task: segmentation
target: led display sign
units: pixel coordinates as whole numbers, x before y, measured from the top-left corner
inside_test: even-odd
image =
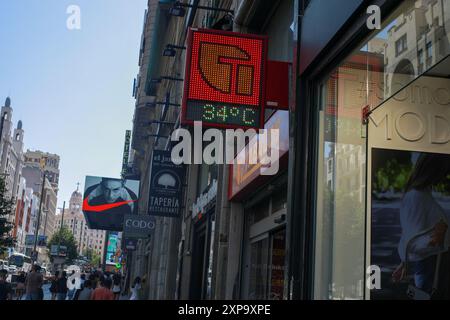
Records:
[[[203,121],[204,126],[227,128],[261,128],[263,123],[265,100],[265,87],[267,52],[267,37],[212,30],[190,29],[188,41],[188,51],[185,80],[185,85],[182,114],[182,123],[191,125],[195,121]]]

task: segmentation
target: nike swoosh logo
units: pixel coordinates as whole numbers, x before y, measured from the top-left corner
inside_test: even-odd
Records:
[[[101,212],[118,207],[129,204],[130,203],[135,202],[138,200],[133,200],[125,201],[109,204],[100,205],[94,206],[89,205],[88,200],[88,198],[87,198],[83,201],[83,205],[82,209],[83,211],[96,212]]]

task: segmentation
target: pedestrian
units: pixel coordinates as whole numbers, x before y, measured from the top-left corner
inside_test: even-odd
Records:
[[[31,271],[27,276],[25,281],[26,293],[26,300],[42,300],[41,293],[43,281],[43,275],[39,272],[39,268],[40,269],[38,265],[33,265]]]
[[[118,273],[114,273],[112,277],[113,285],[113,291],[115,298],[115,300],[119,300],[120,296],[121,288],[121,282],[122,278],[120,274]]]
[[[67,287],[67,275],[65,271],[64,271],[59,274],[59,277],[57,281],[57,300],[66,300],[68,288]]]
[[[55,273],[51,280],[51,284],[49,290],[51,292],[52,296],[51,295],[51,300],[55,300],[57,295],[57,284],[59,276],[59,271],[55,271]]]
[[[9,300],[13,299],[12,298],[12,289],[11,284],[6,281],[8,274],[7,270],[3,269],[1,270],[0,271],[0,301]]]
[[[91,282],[91,285],[93,289],[96,289],[97,287],[97,281],[96,277],[94,273],[91,273],[88,278],[88,280],[92,281]]]
[[[130,300],[140,300],[140,292],[142,287],[141,286],[141,279],[140,277],[136,277],[131,288],[131,295]]]
[[[86,280],[84,283],[83,288],[78,295],[77,299],[75,300],[90,300],[91,298],[92,292],[94,291],[92,287],[92,283],[91,280]]]
[[[73,300],[79,300],[79,295],[81,292],[83,290],[86,279],[86,275],[83,273],[82,275],[81,273],[79,287],[76,289],[75,294]]]
[[[21,271],[18,276],[17,278],[16,297],[17,300],[22,300],[22,298],[25,292],[25,285],[26,275],[24,271]]]
[[[91,300],[114,300],[114,295],[112,291],[111,290],[112,283],[111,279],[105,279],[103,278],[101,282],[101,283],[100,287],[95,289],[92,293],[91,296]]]
[[[75,277],[75,270],[72,270],[72,272],[70,276],[69,277],[70,280],[68,280],[69,282],[67,285],[68,289],[69,288],[67,296],[68,296],[68,300],[73,300],[73,298],[75,294],[76,289],[75,286],[76,282]],[[71,286],[70,284],[71,282]]]

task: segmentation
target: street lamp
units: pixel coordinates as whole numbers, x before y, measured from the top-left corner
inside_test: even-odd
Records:
[[[232,10],[225,9],[214,7],[197,5],[182,3],[178,1],[174,3],[174,5],[169,10],[169,14],[173,16],[180,17],[184,17],[186,13],[185,7],[197,9],[204,10],[219,12],[224,12],[232,14],[234,14],[234,11]]]
[[[38,215],[38,219],[36,228],[35,233],[35,238],[32,256],[32,260],[33,264],[37,261],[37,253],[36,249],[38,240],[38,236],[40,224],[41,215],[42,211],[42,205],[44,197],[45,187],[46,172],[44,171],[46,160],[45,162],[46,157],[43,157],[40,162],[40,166],[43,171],[43,179],[41,189],[40,199]]]
[[[173,57],[176,55],[176,51],[175,49],[185,50],[187,48],[183,46],[171,45],[173,44],[167,44],[166,47],[163,52],[163,56],[168,57]]]

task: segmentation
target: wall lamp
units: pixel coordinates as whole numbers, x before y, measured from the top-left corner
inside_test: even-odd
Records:
[[[175,124],[174,122],[162,121],[156,120],[152,120],[143,124],[145,125],[149,125],[156,124],[167,125],[174,126]]]
[[[178,81],[182,82],[185,80],[181,78],[179,78],[166,76],[162,76],[159,78],[155,78],[151,79],[151,83],[154,84],[160,84],[164,78],[164,80],[174,81]]]
[[[159,78],[171,81],[178,81],[183,82],[184,80],[185,79],[172,77],[167,76],[163,76]]]
[[[141,139],[156,138],[169,138],[169,136],[164,136],[156,134],[150,134],[142,136],[141,135]]]
[[[169,44],[167,44],[166,47],[163,52],[163,56],[168,57],[174,57],[176,55],[176,51],[175,49],[185,50],[186,48],[187,47],[173,45]]]
[[[163,105],[179,107],[181,106],[180,104],[165,102],[150,102],[145,104],[146,107],[156,107],[158,105]]]
[[[202,6],[195,5],[182,3],[178,1],[174,3],[173,7],[170,8],[169,13],[170,15],[178,17],[184,17],[186,13],[186,7],[212,11],[220,12],[224,12],[234,14],[234,10],[231,10],[214,7]]]

